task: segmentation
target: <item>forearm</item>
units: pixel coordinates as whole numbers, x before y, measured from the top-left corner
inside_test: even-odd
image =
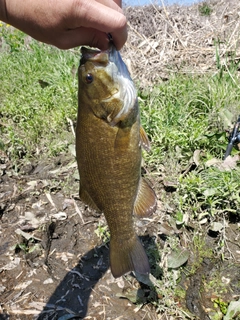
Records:
[[[31,1],[27,0],[0,0],[0,20],[13,26],[27,33],[27,29],[32,27],[31,25],[26,27],[26,25],[32,24],[30,23],[32,22],[25,19],[25,14],[26,8],[29,8],[30,13],[31,11]],[[34,3],[35,0],[33,0]]]
[[[6,1],[4,0],[0,0],[0,20],[7,23],[8,22],[6,8]]]

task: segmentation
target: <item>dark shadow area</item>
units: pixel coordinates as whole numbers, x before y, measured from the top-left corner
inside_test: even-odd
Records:
[[[37,320],[55,320],[82,319],[88,314],[89,300],[92,292],[97,290],[95,287],[99,281],[105,274],[109,267],[109,250],[107,244],[99,247],[95,247],[84,255],[76,266],[70,271],[66,275],[54,292],[37,318]],[[153,286],[148,286],[147,284],[139,282],[140,286],[136,293],[137,295],[136,302],[145,303],[155,299],[157,296]],[[154,273],[156,273],[156,267],[154,267],[154,261],[157,253],[157,249],[153,239],[147,236],[141,238],[144,247],[150,249],[149,254],[149,258],[150,264],[153,268]],[[121,305],[122,298],[128,298],[124,293],[118,298],[116,298],[114,292],[109,294],[110,297],[118,299]],[[126,288],[123,289],[119,288],[119,292],[126,290]],[[128,280],[128,286],[131,290],[131,285]],[[161,273],[158,269],[158,274]],[[118,316],[122,315],[120,312]]]
[[[151,268],[151,274],[157,279],[162,279],[163,273],[162,269],[160,268],[159,263],[161,258],[159,253],[159,249],[157,247],[155,243],[155,237],[144,236],[146,237],[141,237],[147,250],[149,261]],[[149,276],[144,276],[146,277],[139,275],[141,276],[136,278],[139,282],[140,287],[137,293],[137,303],[141,304],[157,302],[159,298],[158,299],[158,294],[156,290],[154,285],[149,278]]]
[[[227,218],[228,218],[230,223],[236,224],[240,222],[240,214],[238,210],[238,214],[236,213],[228,213]]]
[[[0,314],[0,320],[9,320],[10,319],[9,315],[5,314]]]
[[[58,319],[68,314],[74,316],[70,319],[82,319],[87,313],[89,297],[95,285],[103,276],[109,267],[109,262],[108,258],[109,254],[109,250],[105,245],[100,247],[96,247],[85,254],[74,268],[68,272],[49,300],[44,309],[38,317],[37,320],[49,320]]]
[[[204,310],[200,292],[201,292],[203,284],[202,283],[206,276],[210,273],[214,266],[216,262],[212,261],[211,259],[205,258],[204,259],[201,265],[195,274],[190,278],[190,282],[189,286],[186,291],[186,306],[191,313],[199,317],[199,319],[206,320],[210,320],[210,318],[205,310]]]

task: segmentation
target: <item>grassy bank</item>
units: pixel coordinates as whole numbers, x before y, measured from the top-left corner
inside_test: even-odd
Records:
[[[1,139],[1,143],[8,153],[11,159],[23,158],[28,158],[40,154],[55,155],[65,150],[69,143],[73,141],[67,118],[76,119],[77,103],[77,84],[76,69],[78,65],[79,55],[78,51],[61,51],[55,48],[33,41],[17,30],[12,31],[10,27],[3,25],[0,29],[0,34],[2,34],[2,45],[0,53],[1,60],[0,73],[0,78],[1,86],[0,93]]]
[[[228,135],[226,131],[232,127],[232,122],[236,120],[240,111],[239,100],[240,89],[235,66],[230,70],[224,70],[219,66],[215,74],[198,77],[175,75],[168,81],[148,91],[140,93],[143,125],[152,141],[152,152],[145,155],[146,166],[153,176],[157,178],[161,177],[161,183],[176,190],[177,213],[181,216],[191,211],[194,217],[201,217],[206,214],[214,215],[225,212],[233,212],[239,215],[239,196],[237,190],[240,172],[238,166],[234,164],[234,170],[229,170],[228,163],[222,162],[228,142]],[[232,156],[239,153],[235,147],[232,151]]]

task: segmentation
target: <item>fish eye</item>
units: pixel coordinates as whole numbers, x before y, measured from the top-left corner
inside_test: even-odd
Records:
[[[89,84],[93,82],[93,75],[90,73],[89,72],[86,76],[86,83]]]

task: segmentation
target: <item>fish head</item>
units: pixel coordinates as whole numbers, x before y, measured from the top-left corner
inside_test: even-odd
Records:
[[[137,92],[128,70],[119,53],[112,44],[109,49],[105,51],[101,51],[98,49],[92,49],[85,47],[81,47],[81,58],[78,72],[79,82],[79,90],[82,99],[89,104],[96,115],[105,119],[112,125],[116,124],[127,116],[135,106],[137,97]],[[105,114],[102,117],[102,109],[104,109]]]
[[[109,71],[110,67],[112,67],[109,63],[108,52],[91,49],[83,47],[81,50],[82,56],[80,61],[79,72],[79,86],[86,95],[91,101],[96,100],[96,102],[100,102],[111,97],[119,91],[118,85],[111,76]]]

